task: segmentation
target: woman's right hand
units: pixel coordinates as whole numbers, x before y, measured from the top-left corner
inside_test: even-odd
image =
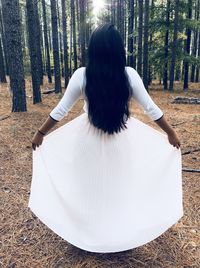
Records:
[[[32,146],[33,150],[37,149],[35,148],[38,147],[42,144],[44,135],[43,135],[39,132],[37,131],[34,135],[32,141]]]

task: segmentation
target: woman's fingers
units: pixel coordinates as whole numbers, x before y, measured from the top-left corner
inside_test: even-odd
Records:
[[[42,144],[43,140],[43,136],[40,135],[40,137],[37,133],[37,135],[33,137],[32,142],[32,146],[33,150],[37,149],[35,148],[38,147]]]
[[[32,149],[35,150],[36,146],[33,142],[32,145]]]

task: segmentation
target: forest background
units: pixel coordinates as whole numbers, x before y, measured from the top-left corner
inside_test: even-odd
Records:
[[[26,111],[25,86],[25,76],[32,75],[33,103],[41,102],[41,92],[40,87],[43,83],[44,76],[48,77],[48,83],[55,82],[55,93],[62,93],[61,78],[64,78],[64,88],[66,88],[68,81],[72,74],[78,67],[87,65],[87,48],[90,34],[99,23],[110,22],[114,24],[120,32],[123,39],[127,57],[127,65],[131,66],[136,69],[143,79],[144,84],[147,90],[153,79],[158,79],[165,90],[174,91],[174,81],[181,81],[183,90],[188,90],[190,82],[199,83],[200,49],[200,0],[175,1],[171,0],[144,0],[135,1],[131,0],[75,0],[39,0],[11,0],[1,0],[0,11],[0,82],[6,83],[6,75],[10,77],[10,85],[13,96],[13,102],[12,111]]]

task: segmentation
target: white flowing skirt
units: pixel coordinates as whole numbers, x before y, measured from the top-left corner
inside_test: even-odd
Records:
[[[33,164],[31,190],[28,206],[40,220],[58,235],[70,243],[82,249],[93,252],[118,252],[134,248],[145,244],[158,237],[174,224],[183,216],[182,193],[181,151],[169,144],[167,136],[133,117],[128,120],[127,129],[111,136],[101,133],[89,123],[88,116],[84,113],[73,120],[60,127],[44,137],[43,144],[33,152]]]

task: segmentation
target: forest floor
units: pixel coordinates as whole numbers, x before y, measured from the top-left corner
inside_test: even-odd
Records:
[[[59,101],[59,96],[54,94],[42,95],[43,103],[32,105],[30,78],[26,82],[28,112],[10,113],[11,107],[11,98],[8,84],[0,84],[0,118],[5,115],[9,115],[7,119],[0,120],[0,192],[1,208],[0,234],[1,240],[0,267],[21,268],[91,268],[137,268],[141,267],[156,268],[200,268],[200,186],[199,173],[183,172],[183,179],[184,215],[180,220],[157,239],[141,247],[117,253],[93,253],[82,250],[70,244],[55,234],[33,215],[27,206],[29,197],[32,173],[32,155],[31,140],[34,133]],[[174,127],[180,137],[182,153],[193,149],[200,148],[200,105],[178,104],[172,103],[174,96],[200,97],[200,84],[190,84],[190,90],[186,93],[181,90],[182,86],[177,83],[175,92],[171,93],[162,91],[161,86],[154,83],[150,89],[150,94],[154,100],[163,111],[167,119]],[[199,152],[182,155],[183,167],[199,169],[200,163],[200,156]],[[63,120],[57,124],[56,128],[64,124],[82,113],[83,100],[81,99]],[[131,106],[132,112],[137,118],[157,129],[157,125],[146,116],[134,101]],[[45,82],[43,88],[52,87]]]

